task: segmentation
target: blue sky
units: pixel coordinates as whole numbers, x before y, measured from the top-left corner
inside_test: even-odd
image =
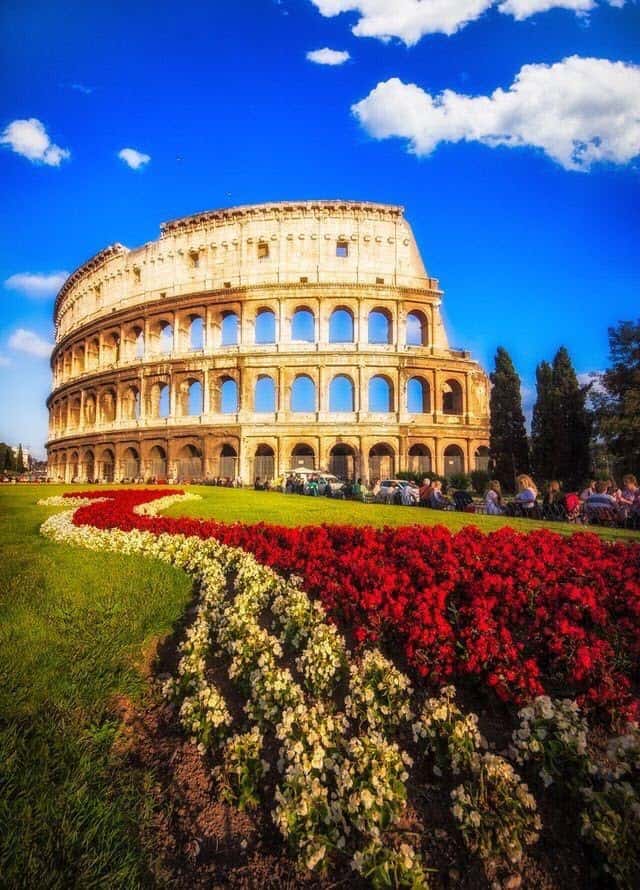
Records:
[[[1,7],[0,222],[0,440],[27,443],[40,452],[47,435],[44,402],[51,383],[45,344],[52,339],[53,274],[70,271],[107,244],[118,241],[132,247],[159,236],[159,222],[203,209],[270,200],[342,197],[404,204],[428,269],[445,290],[443,307],[452,345],[468,347],[489,371],[497,345],[506,346],[523,378],[526,402],[531,403],[535,365],[565,343],[581,374],[606,366],[608,325],[640,315],[638,293],[640,109],[640,6],[583,0],[451,0],[444,20],[416,0],[236,0],[232,2],[39,2],[8,0]],[[307,53],[324,47],[350,55],[341,65],[308,61]],[[126,147],[150,158],[135,170],[117,155]],[[30,120],[26,133],[13,124]]]

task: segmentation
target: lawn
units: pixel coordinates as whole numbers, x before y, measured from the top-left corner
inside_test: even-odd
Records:
[[[117,760],[112,749],[120,728],[115,703],[123,695],[137,702],[145,695],[149,656],[157,639],[166,635],[181,616],[191,595],[191,584],[183,573],[157,562],[110,554],[91,554],[42,540],[38,525],[55,510],[35,505],[39,498],[63,492],[64,486],[1,486],[0,491],[0,857],[0,885],[7,887],[136,887],[148,883],[149,874],[139,840],[141,827],[150,816],[144,788],[150,778]]]
[[[116,755],[120,723],[118,707],[124,698],[140,704],[148,692],[148,675],[157,641],[171,632],[181,618],[192,594],[188,576],[162,563],[107,553],[87,553],[41,539],[38,525],[57,508],[37,507],[36,500],[70,490],[69,486],[0,486],[0,855],[0,885],[32,887],[137,887],[154,882],[153,872],[139,837],[152,816],[148,787],[153,778]],[[168,513],[246,522],[264,521],[292,526],[321,522],[381,525],[440,522],[454,530],[471,521],[487,532],[506,524],[504,519],[259,492],[190,486],[203,499],[174,507]],[[601,529],[605,537],[639,537],[637,533]],[[541,524],[509,520],[512,526],[527,530]],[[543,524],[561,532],[574,533],[575,527]]]
[[[203,500],[174,505],[166,513],[171,516],[190,516],[205,519],[217,519],[227,522],[254,523],[258,521],[294,527],[323,523],[379,526],[402,526],[412,524],[444,525],[455,532],[467,525],[477,525],[482,531],[490,532],[507,525],[524,532],[543,527],[564,534],[572,534],[585,528],[572,524],[526,520],[379,504],[364,504],[360,502],[268,492],[193,485],[186,488],[200,496]],[[640,533],[621,529],[611,529],[592,527],[588,529],[608,539],[624,539],[640,540]]]

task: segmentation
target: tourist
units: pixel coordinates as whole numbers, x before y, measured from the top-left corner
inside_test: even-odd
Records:
[[[373,496],[377,499],[380,492],[381,486],[381,482],[379,478],[376,478],[373,483],[371,492]]]
[[[450,503],[449,499],[443,494],[441,481],[435,480],[432,484],[432,489],[429,498],[429,506],[434,509],[445,509]]]
[[[560,484],[556,479],[549,483],[542,502],[543,518],[553,520],[564,518],[565,513],[564,508],[564,497],[562,493]]]
[[[518,505],[524,510],[532,510],[536,504],[538,494],[538,490],[533,480],[526,474],[520,474],[517,478],[518,491],[515,500]]]
[[[359,476],[356,481],[353,483],[351,495],[353,498],[361,500],[363,499],[364,491],[362,480]]]
[[[432,485],[431,480],[426,476],[423,480],[419,490],[419,505],[425,507],[429,507],[429,499],[432,489]]]
[[[585,503],[593,494],[595,492],[596,482],[595,480],[590,480],[587,485],[580,494],[580,500]]]
[[[485,497],[485,509],[487,515],[500,515],[504,514],[505,510],[502,499],[501,486],[499,480],[490,480],[488,488]]]
[[[610,487],[610,481],[597,481],[595,491],[589,499],[586,505],[587,510],[591,511],[603,508],[608,508],[617,510],[618,505],[615,496],[609,492]]]

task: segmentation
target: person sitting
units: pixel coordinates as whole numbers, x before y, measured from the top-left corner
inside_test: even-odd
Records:
[[[504,514],[505,510],[503,503],[500,482],[497,480],[491,480],[485,495],[485,509],[487,515],[500,515]]]
[[[628,516],[639,492],[636,476],[632,474],[628,474],[623,477],[623,486],[617,499],[619,507],[625,518]]]
[[[560,484],[557,480],[553,480],[549,484],[543,498],[542,506],[543,518],[550,520],[557,520],[565,518],[564,501],[564,497],[562,493]]]
[[[441,481],[435,480],[432,485],[432,489],[429,498],[429,506],[434,509],[445,509],[450,503],[449,499],[443,494]]]
[[[531,517],[536,515],[537,507],[537,497],[538,491],[536,486],[531,477],[526,474],[521,474],[516,478],[518,490],[515,498],[511,503],[507,505],[507,514],[514,516]]]
[[[363,498],[364,492],[362,480],[359,476],[352,485],[352,489],[351,496],[355,499],[362,500]]]
[[[595,492],[596,482],[595,480],[590,480],[586,486],[580,494],[580,500],[585,503],[592,495]]]
[[[419,489],[419,505],[425,507],[429,506],[429,498],[432,490],[432,486],[431,481],[428,477],[425,477]]]
[[[415,482],[413,480],[401,488],[401,504],[407,506],[412,506],[418,503],[419,495],[419,490]]]
[[[254,490],[259,491],[264,490],[264,486],[262,482],[261,481],[260,477],[256,477],[255,479],[254,486]]]

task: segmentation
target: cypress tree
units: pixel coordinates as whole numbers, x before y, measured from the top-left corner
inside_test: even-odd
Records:
[[[531,462],[534,475],[540,482],[552,480],[554,474],[554,419],[556,412],[553,387],[553,373],[551,365],[544,360],[536,367],[536,389],[537,395],[532,417],[531,438]]]
[[[16,469],[18,473],[23,473],[25,470],[24,457],[21,442],[18,447],[17,455],[16,460]]]
[[[590,386],[580,386],[568,352],[565,347],[560,347],[554,358],[552,369],[552,394],[554,413],[553,418],[551,442],[553,458],[552,476],[561,481],[565,490],[578,487],[583,483],[589,474],[591,461],[589,451],[592,424],[591,415],[586,406],[586,399]]]
[[[529,473],[529,451],[521,398],[520,379],[509,355],[503,347],[498,347],[495,358],[495,370],[490,376],[493,385],[490,400],[491,429],[490,434],[490,451],[494,475],[507,490],[514,490],[516,476],[520,473]]]

